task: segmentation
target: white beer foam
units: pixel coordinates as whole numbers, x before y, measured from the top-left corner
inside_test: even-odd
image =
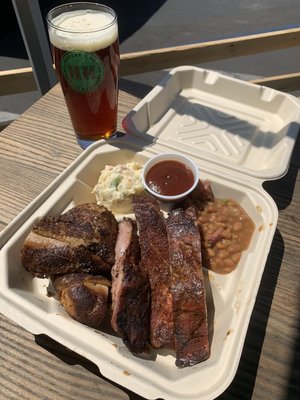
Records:
[[[111,14],[101,11],[87,10],[80,10],[76,11],[68,12],[63,13],[51,21],[51,24],[57,27],[49,26],[49,36],[51,43],[56,47],[68,51],[75,50],[90,51],[96,51],[107,47],[114,42],[115,42],[118,37],[118,28],[116,20],[111,26],[114,18]]]

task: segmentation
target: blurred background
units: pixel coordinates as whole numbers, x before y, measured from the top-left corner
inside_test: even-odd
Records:
[[[121,53],[132,52],[227,38],[237,36],[261,33],[266,31],[291,28],[300,26],[300,0],[155,0],[104,0],[99,2],[108,5],[114,9],[118,15]],[[277,74],[281,74],[300,71],[300,49],[294,49],[272,52],[268,54],[242,57],[203,64],[204,68],[214,69],[246,80]],[[0,29],[0,70],[4,70],[25,67],[30,65],[13,6],[12,0],[1,0],[2,7]],[[0,97],[0,111],[6,111],[19,114],[23,112],[35,101],[40,97],[40,93],[36,91],[18,95]],[[160,81],[164,74],[164,71],[125,77],[129,79],[149,85],[149,89]],[[44,22],[47,12],[54,6],[68,2],[56,0],[39,0],[42,17]]]

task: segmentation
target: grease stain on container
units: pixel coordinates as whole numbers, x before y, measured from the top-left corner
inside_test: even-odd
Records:
[[[257,205],[256,207],[256,211],[257,209],[258,213],[262,214],[260,213],[263,213],[263,210],[261,206]]]
[[[228,329],[227,333],[226,331],[226,336],[224,338],[225,341],[227,337],[228,338],[233,332],[233,329],[229,328],[231,329]]]
[[[264,228],[264,224],[263,224],[259,226],[258,231],[260,232],[264,231],[265,227]]]

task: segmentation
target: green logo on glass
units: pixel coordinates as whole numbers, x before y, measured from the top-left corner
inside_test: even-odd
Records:
[[[102,83],[104,76],[104,66],[100,58],[96,55],[92,53],[81,51],[72,51],[64,54],[61,60],[61,69],[64,76],[72,88],[78,92],[85,93],[93,91]]]

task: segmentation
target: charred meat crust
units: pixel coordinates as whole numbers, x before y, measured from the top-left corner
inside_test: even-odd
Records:
[[[150,342],[153,348],[174,348],[173,321],[173,307],[172,296],[170,288],[169,247],[167,237],[165,221],[156,199],[150,197],[140,196],[134,196],[132,200],[139,232],[139,240],[141,251],[142,266],[148,274],[151,290],[151,307],[150,330]]]
[[[213,201],[214,199],[214,194],[208,181],[205,181],[199,180],[197,185],[190,195],[185,199],[179,204],[178,203],[176,207],[186,209],[192,206],[196,207],[196,209],[201,210],[203,209],[207,202]]]
[[[190,208],[185,211],[181,209],[177,209],[171,212],[166,222],[170,251],[171,283],[171,289],[173,301],[174,321],[174,331],[176,358],[176,365],[180,367],[190,366],[203,361],[209,357],[209,350],[206,299],[201,260],[201,245],[200,234],[196,222],[196,213],[194,209]]]
[[[114,330],[121,335],[124,342],[133,353],[139,353],[146,350],[149,333],[149,314],[150,288],[147,274],[141,269],[140,262],[140,249],[138,240],[136,224],[131,219],[125,219],[119,223],[119,231],[116,244],[115,264],[112,269],[112,316],[111,323]]]
[[[75,248],[70,247],[66,245],[49,248],[37,248],[26,247],[26,241],[22,253],[22,261],[25,268],[35,276],[40,277],[78,272],[101,273],[109,272],[112,266],[105,262],[98,256],[93,254],[82,245]]]
[[[114,250],[117,234],[118,224],[113,214],[105,208],[92,203],[87,203],[73,208],[61,215],[57,216],[47,216],[43,218],[34,225],[32,231],[25,240],[21,255],[24,268],[30,272],[35,276],[40,277],[77,272],[103,273],[109,275],[112,266],[114,262]]]
[[[84,273],[74,273],[66,275],[52,278],[52,282],[58,296],[60,302],[68,314],[75,320],[93,328],[99,329],[106,312],[107,306],[107,300],[109,292],[110,281],[101,276],[94,276]]]

